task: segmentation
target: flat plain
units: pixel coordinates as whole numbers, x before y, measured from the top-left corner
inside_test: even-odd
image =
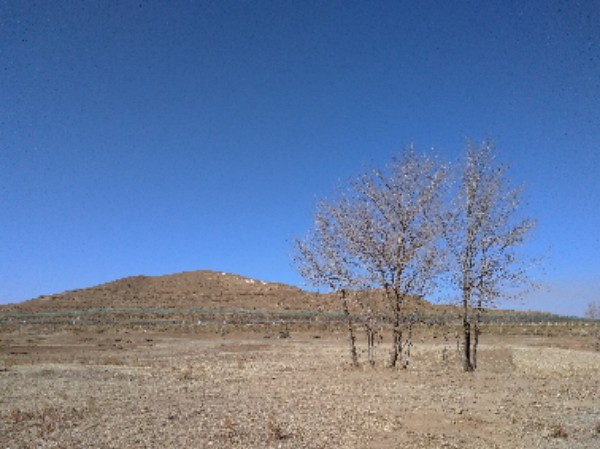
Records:
[[[390,343],[384,340],[377,346],[377,366],[349,366],[345,336],[341,329],[313,328],[283,329],[265,324],[250,330],[237,326],[198,325],[195,331],[136,327],[68,326],[49,328],[40,325],[7,327],[0,332],[0,448],[10,448],[324,448],[600,448],[600,353],[595,349],[595,326],[536,326],[511,332],[490,326],[482,336],[478,369],[472,373],[462,372],[453,330],[431,327],[417,328],[408,369],[391,369],[384,364]]]

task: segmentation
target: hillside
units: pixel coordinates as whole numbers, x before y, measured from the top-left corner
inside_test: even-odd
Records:
[[[73,290],[58,294],[41,296],[21,303],[0,306],[0,313],[36,313],[99,309],[171,309],[252,310],[271,311],[304,310],[331,312],[336,312],[340,310],[339,302],[335,295],[309,292],[286,284],[266,282],[238,275],[203,270],[160,276],[140,276],[128,277],[89,288]],[[441,308],[430,304],[422,299],[413,299],[411,303],[411,309],[423,313],[441,312]],[[354,304],[353,309],[359,310],[358,306]]]
[[[184,309],[222,309],[277,310],[337,310],[337,302],[331,296],[312,293],[285,284],[265,282],[237,275],[204,270],[160,276],[140,276],[128,277],[89,288],[73,290],[58,294],[43,296],[20,303],[0,307],[1,313],[31,313],[108,308]]]

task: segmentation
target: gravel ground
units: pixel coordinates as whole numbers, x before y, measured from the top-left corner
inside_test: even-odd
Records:
[[[0,343],[0,448],[9,448],[281,448],[600,448],[600,352],[560,348],[524,341],[484,340],[480,350],[480,369],[474,373],[461,373],[459,357],[454,350],[433,339],[416,343],[410,368],[394,370],[383,367],[348,367],[343,337],[329,336],[293,335],[289,339],[265,338],[261,335],[232,335],[176,336],[136,334],[63,334],[2,336]],[[381,346],[379,356],[388,348]]]

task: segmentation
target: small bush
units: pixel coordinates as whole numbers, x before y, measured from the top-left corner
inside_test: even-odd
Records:
[[[179,380],[183,380],[188,381],[193,379],[193,367],[190,363],[188,365],[181,369],[180,373],[179,374]]]
[[[550,436],[553,438],[559,438],[566,439],[568,436],[568,432],[567,434],[566,430],[562,424],[557,424],[553,426],[552,426],[550,430]]]
[[[288,438],[288,436],[283,430],[281,426],[278,422],[272,419],[267,423],[267,427],[268,439],[270,441],[280,441]]]

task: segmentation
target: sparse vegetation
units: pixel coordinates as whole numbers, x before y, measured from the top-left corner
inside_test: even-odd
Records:
[[[528,264],[523,262],[516,251],[535,224],[531,219],[517,217],[522,188],[511,188],[506,177],[507,168],[496,162],[492,144],[487,142],[477,147],[468,142],[459,173],[459,181],[445,225],[445,238],[450,257],[449,266],[450,277],[462,295],[463,345],[464,352],[463,365],[465,371],[471,371],[477,368],[477,352],[480,334],[481,316],[485,309],[493,307],[498,299],[514,297],[522,287],[532,285],[528,277]]]
[[[591,320],[600,321],[600,300],[589,303],[584,316],[586,319]],[[600,352],[600,323],[597,323],[595,330],[595,335],[596,337],[594,345],[596,351]]]
[[[0,387],[3,393],[0,409],[0,446],[14,449],[64,447],[216,447],[227,449],[258,447],[290,449],[338,447],[353,448],[400,446],[407,449],[444,447],[512,449],[516,447],[541,448],[568,443],[568,448],[596,448],[600,433],[597,405],[600,401],[596,375],[600,367],[600,354],[589,351],[589,336],[579,332],[588,328],[584,322],[551,327],[558,332],[550,336],[534,335],[534,328],[512,327],[523,334],[495,334],[501,327],[492,325],[480,353],[482,363],[476,376],[462,376],[462,357],[453,350],[455,326],[417,326],[411,363],[402,374],[379,367],[352,370],[338,364],[347,351],[346,343],[338,340],[344,326],[321,330],[316,341],[314,329],[287,324],[293,338],[264,338],[264,329],[247,330],[242,324],[232,325],[227,336],[221,337],[208,328],[201,334],[188,333],[175,326],[160,332],[128,331],[122,350],[112,344],[125,333],[117,327],[101,332],[46,332],[42,338],[28,339],[37,332],[35,327],[24,326],[10,335],[11,345],[1,347],[0,360],[12,352],[16,362],[8,372],[0,373]],[[122,364],[103,364],[103,360],[117,354]]]
[[[289,438],[289,435],[286,434],[282,427],[280,423],[274,419],[270,419],[267,424],[267,432],[269,441],[280,441]]]
[[[354,322],[360,320],[366,329],[368,361],[373,364],[378,320],[390,325],[392,336],[391,366],[408,366],[413,340],[413,326],[418,318],[408,300],[430,293],[437,283],[454,286],[461,296],[464,360],[464,371],[473,371],[477,366],[477,352],[484,309],[494,308],[498,299],[517,296],[520,288],[532,285],[528,276],[528,264],[521,260],[516,250],[526,237],[533,226],[533,220],[518,217],[521,189],[511,187],[506,176],[506,168],[496,162],[492,145],[486,142],[480,146],[468,144],[460,169],[453,173],[437,158],[417,153],[412,147],[404,151],[383,170],[374,170],[359,177],[338,193],[336,199],[320,202],[314,217],[313,229],[304,240],[295,239],[294,261],[299,273],[313,286],[324,287],[337,292],[347,324],[351,359],[354,365],[358,363]],[[372,298],[378,292],[388,306],[386,311],[378,310]],[[350,297],[360,304],[357,319],[350,312]]]
[[[442,234],[442,210],[447,168],[434,158],[418,154],[412,147],[404,151],[383,170],[376,169],[359,177],[346,189],[339,192],[335,200],[320,203],[315,214],[313,231],[304,240],[295,240],[294,260],[300,274],[314,286],[324,286],[338,292],[347,319],[352,360],[356,363],[353,326],[347,303],[350,291],[359,302],[364,300],[363,292],[380,292],[387,306],[386,317],[391,325],[392,341],[390,365],[407,367],[412,343],[413,310],[410,309],[409,298],[423,295],[431,289],[433,280],[443,267],[438,241]],[[364,309],[369,355],[374,353],[376,316],[371,306]]]
[[[181,369],[179,375],[179,379],[183,380],[188,381],[193,379],[193,367],[190,363],[182,368]]]
[[[348,314],[332,313],[334,295],[295,294],[320,311],[291,311],[283,298],[270,311],[240,309],[241,302],[254,307],[266,299],[259,295],[223,296],[231,307],[227,310],[170,310],[85,313],[76,323],[62,315],[33,314],[25,318],[3,317],[0,365],[10,367],[0,374],[0,387],[6,394],[0,404],[0,446],[13,448],[42,447],[214,447],[236,449],[244,447],[291,448],[345,447],[351,448],[403,446],[408,449],[427,447],[499,448],[534,447],[568,443],[570,448],[596,447],[599,433],[596,404],[600,399],[595,375],[600,368],[599,355],[590,351],[595,326],[588,321],[538,314],[489,314],[482,318],[489,324],[479,356],[482,362],[477,376],[462,376],[462,356],[454,349],[458,340],[456,309],[405,299],[421,307],[413,325],[404,322],[403,360],[411,359],[399,380],[396,372],[377,366],[349,370],[339,362],[348,350],[337,338],[347,331],[348,315],[354,330],[364,328],[369,344],[356,347],[357,356],[371,364],[376,348],[394,344],[390,308],[382,291],[352,289],[348,293]],[[178,277],[178,281],[203,278],[194,274]],[[180,295],[172,285],[168,294]],[[83,399],[93,391],[94,398]]]
[[[96,412],[95,404],[95,400],[88,400],[86,404],[79,408],[72,407],[64,408],[59,408],[55,406],[47,405],[29,410],[25,410],[21,408],[12,408],[8,413],[8,424],[17,429],[29,429],[34,430],[36,437],[47,439],[52,439],[51,436],[74,427],[88,419]]]
[[[550,436],[553,438],[558,438],[565,439],[569,436],[565,428],[562,424],[556,424],[551,427],[550,432]]]
[[[584,317],[591,320],[600,320],[600,300],[592,302],[590,302],[587,307]]]

